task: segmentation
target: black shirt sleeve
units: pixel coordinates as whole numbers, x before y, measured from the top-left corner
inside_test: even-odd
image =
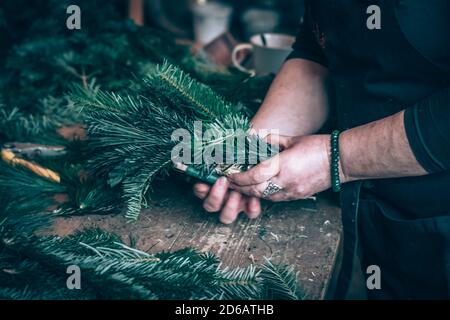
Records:
[[[406,132],[410,145],[417,160],[429,173],[440,172],[450,170],[450,87],[424,100],[417,103],[413,106],[406,109],[405,114],[404,121]]]
[[[328,66],[327,60],[324,54],[322,49],[318,43],[312,30],[312,20],[310,7],[306,0],[305,7],[305,14],[302,22],[300,25],[300,29],[297,35],[295,43],[293,45],[293,52],[288,56],[287,60],[292,59],[298,58],[303,59],[310,60],[320,64],[326,67]]]

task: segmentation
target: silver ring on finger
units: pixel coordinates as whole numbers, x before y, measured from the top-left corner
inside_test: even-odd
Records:
[[[269,180],[267,186],[263,192],[262,197],[265,198],[266,198],[276,193],[280,192],[283,188],[280,186]]]

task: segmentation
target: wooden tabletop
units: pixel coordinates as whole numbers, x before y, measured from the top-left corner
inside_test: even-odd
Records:
[[[226,266],[243,266],[253,263],[264,263],[264,257],[270,258],[277,262],[295,266],[299,273],[299,280],[309,299],[321,299],[325,297],[332,277],[339,246],[341,230],[340,209],[329,200],[319,197],[316,202],[309,200],[275,204],[265,203],[263,213],[258,219],[250,220],[242,215],[236,223],[229,226],[219,223],[217,214],[211,214],[204,211],[201,206],[201,202],[194,198],[188,184],[177,186],[161,183],[155,189],[155,194],[149,208],[143,211],[138,221],[130,223],[122,215],[110,216],[90,216],[61,218],[57,220],[51,233],[63,236],[87,227],[98,227],[120,235],[125,242],[150,253],[166,250],[172,251],[186,247],[193,247],[203,251],[214,252]]]

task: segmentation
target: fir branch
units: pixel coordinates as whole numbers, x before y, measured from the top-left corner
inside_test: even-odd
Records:
[[[74,99],[86,110],[90,141],[89,145],[94,155],[89,162],[91,170],[98,176],[107,177],[108,183],[113,187],[120,184],[123,188],[123,196],[127,203],[126,216],[133,219],[137,218],[142,207],[145,195],[152,181],[156,175],[168,169],[171,164],[170,152],[175,144],[171,139],[172,132],[179,128],[189,128],[193,125],[185,118],[144,98],[137,99],[130,96],[122,96],[97,90],[96,92],[74,91]]]
[[[298,275],[293,266],[274,265],[270,260],[266,259],[266,263],[262,266],[261,277],[264,278],[265,298],[276,300],[301,300],[305,297],[300,287],[299,287],[297,279]]]
[[[194,143],[193,156],[202,155],[209,151],[214,151],[216,146],[224,147],[227,142],[241,140],[246,141],[244,150],[235,149],[234,159],[238,159],[238,153],[244,153],[246,160],[263,161],[278,151],[255,136],[247,135],[250,127],[248,118],[234,110],[233,106],[214,93],[211,89],[193,80],[178,67],[165,63],[146,80],[148,97],[137,95],[123,95],[92,88],[92,90],[86,90],[80,86],[75,87],[71,98],[84,112],[90,138],[90,145],[93,155],[89,162],[91,170],[98,176],[106,179],[111,187],[121,185],[123,189],[123,197],[127,203],[126,217],[136,220],[144,203],[145,196],[156,174],[167,172],[171,165],[171,152],[176,143],[170,139],[176,129],[186,129],[196,140],[194,129],[194,122],[207,117],[208,121],[202,130],[211,132],[209,139],[200,139],[202,143]],[[225,159],[220,162],[204,163],[200,170],[211,171],[224,163]],[[242,165],[241,169],[246,170],[248,166]],[[258,148],[249,148],[252,143]],[[261,150],[268,151],[261,154]],[[202,110],[208,110],[205,114]]]
[[[217,258],[209,254],[201,254],[191,249],[186,249],[171,253],[163,253],[152,255],[125,245],[115,236],[95,229],[77,233],[66,238],[48,237],[38,238],[28,235],[17,235],[17,233],[2,233],[4,246],[11,252],[18,252],[24,257],[38,266],[61,275],[66,266],[75,264],[79,266],[83,273],[83,292],[94,293],[97,298],[128,299],[132,298],[145,299],[183,299],[216,298],[252,299],[261,295],[261,279],[258,271],[253,267],[221,270]]]
[[[125,216],[132,220],[137,220],[138,217],[142,208],[145,195],[150,187],[150,185],[156,174],[165,168],[167,168],[172,165],[172,161],[169,154],[163,158],[168,159],[167,161],[161,162],[149,163],[146,168],[141,169],[139,173],[136,174],[131,177],[124,178],[123,185],[124,197],[126,197],[128,206]]]
[[[155,73],[151,73],[144,81],[153,90],[162,94],[168,99],[172,101],[173,105],[179,108],[191,108],[199,120],[210,121],[229,113],[233,111],[233,106],[218,95],[210,88],[192,78],[180,68],[166,61],[158,67]]]

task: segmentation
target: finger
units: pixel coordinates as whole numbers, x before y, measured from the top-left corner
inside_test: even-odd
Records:
[[[238,192],[246,195],[251,197],[262,198],[263,193],[266,188],[268,184],[267,180],[265,182],[258,184],[247,186],[242,186],[232,183],[230,183],[229,188]]]
[[[261,213],[261,206],[260,199],[253,197],[248,197],[246,203],[246,208],[245,210],[247,215],[249,219],[254,219],[258,217]]]
[[[196,183],[194,186],[193,191],[194,189],[194,194],[199,198],[203,200],[204,199],[205,199],[209,192],[211,188],[211,186],[207,184],[201,183]]]
[[[237,185],[243,186],[247,186],[259,184],[264,182],[270,179],[278,174],[280,170],[279,159],[279,155],[275,156],[262,162],[248,171],[241,173],[232,174],[227,177],[233,183]]]
[[[244,210],[245,207],[242,194],[239,193],[234,191],[230,191],[229,197],[224,206],[221,212],[220,219],[221,222],[225,224],[229,224],[233,223],[236,219],[239,213]]]
[[[204,209],[209,212],[216,212],[220,210],[223,204],[225,197],[227,193],[229,183],[225,177],[220,177],[217,181],[212,187],[210,191],[203,204]]]
[[[271,144],[273,146],[277,146],[282,150],[290,147],[293,143],[294,137],[291,137],[273,134],[269,134],[265,139],[267,143]]]

